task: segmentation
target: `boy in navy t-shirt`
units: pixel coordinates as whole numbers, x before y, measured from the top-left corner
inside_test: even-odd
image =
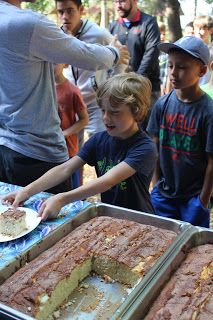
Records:
[[[161,216],[182,220],[193,224],[199,226],[209,227],[209,223],[210,213],[208,208],[213,186],[213,101],[208,95],[203,92],[199,86],[199,79],[206,73],[209,57],[209,50],[206,44],[202,40],[192,36],[186,36],[173,43],[163,43],[159,44],[159,49],[168,54],[169,77],[173,87],[172,91],[158,100],[153,109],[147,129],[148,133],[153,137],[159,150],[159,161],[154,174],[153,183],[156,184],[151,194],[152,203],[157,214]]]
[[[154,212],[150,199],[149,188],[157,158],[157,150],[155,144],[149,136],[140,129],[141,123],[146,117],[150,105],[151,89],[151,84],[149,80],[143,76],[132,73],[127,73],[114,76],[102,84],[97,92],[97,100],[102,112],[102,118],[107,130],[94,135],[87,141],[78,154],[63,164],[56,167],[23,189],[5,196],[3,200],[9,201],[15,206],[17,206],[34,194],[47,189],[52,186],[57,184],[69,177],[75,171],[87,163],[96,168],[97,179],[93,180],[88,183],[68,192],[60,193],[47,199],[43,204],[39,213],[43,220],[56,217],[63,205],[86,198],[101,192],[101,198],[103,202],[110,204],[147,212]]]

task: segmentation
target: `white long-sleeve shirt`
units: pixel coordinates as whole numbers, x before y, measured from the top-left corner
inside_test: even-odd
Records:
[[[98,45],[90,45],[66,34],[52,22],[48,20],[45,16],[30,10],[23,10],[4,1],[0,1],[0,144],[27,156],[44,161],[53,162],[62,162],[68,159],[66,144],[60,128],[60,122],[57,109],[55,91],[53,67],[52,63],[65,63],[92,70],[111,68],[116,60],[118,53],[114,47],[105,47]]]

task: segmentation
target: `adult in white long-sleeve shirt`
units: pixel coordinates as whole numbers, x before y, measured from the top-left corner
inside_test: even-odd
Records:
[[[80,132],[79,139],[79,147],[82,146],[84,139],[84,131],[86,130],[89,137],[98,132],[106,130],[103,123],[101,111],[96,100],[96,90],[100,82],[108,77],[107,73],[115,70],[99,70],[98,72],[93,70],[87,70],[82,67],[77,67],[72,64],[68,68],[64,69],[65,76],[74,84],[79,87],[84,101],[87,107],[89,118],[89,124]],[[55,0],[57,13],[61,26],[64,31],[73,35],[77,38],[87,43],[93,43],[105,45],[111,43],[113,37],[108,30],[99,26],[95,23],[87,19],[82,19],[84,8],[81,0]],[[119,66],[115,72],[120,72],[124,66]]]
[[[60,121],[58,116],[54,82],[53,63],[65,63],[89,69],[95,69],[108,68],[115,64],[119,58],[119,51],[124,58],[126,49],[122,48],[118,50],[111,46],[106,47],[86,44],[73,37],[67,35],[52,22],[48,20],[45,16],[30,10],[25,10],[20,8],[22,0],[14,0],[4,1],[0,0],[0,7],[0,124],[0,181],[24,186],[39,177],[52,167],[68,160],[68,155],[65,141],[60,128]],[[55,193],[69,190],[69,182],[50,190]],[[31,0],[26,2],[36,2]]]

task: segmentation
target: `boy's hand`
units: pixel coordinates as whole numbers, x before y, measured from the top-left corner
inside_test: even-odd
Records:
[[[120,54],[120,58],[118,64],[123,64],[128,65],[129,63],[130,56],[127,48],[125,45],[121,45],[119,41],[118,42],[118,38],[116,34],[110,44],[112,46],[113,46],[118,49]]]
[[[16,208],[23,205],[25,201],[30,197],[24,189],[22,189],[14,192],[12,192],[3,197],[2,198],[2,204],[12,205],[15,209]]]
[[[200,201],[202,205],[206,208],[208,208],[208,207],[210,200],[209,198],[205,199],[200,193]]]
[[[61,199],[61,195],[59,194],[52,196],[43,202],[39,211],[37,215],[41,217],[41,220],[45,221],[47,219],[52,219],[56,218],[61,209],[63,205]]]

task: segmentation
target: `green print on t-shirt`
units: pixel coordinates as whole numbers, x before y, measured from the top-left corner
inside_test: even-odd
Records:
[[[184,135],[181,133],[176,132],[166,129],[161,128],[160,131],[160,139],[162,147],[168,147],[174,149],[175,149],[176,153],[177,151],[190,152],[196,152],[200,150],[201,146],[200,147],[200,142],[197,135]]]
[[[103,175],[111,169],[116,165],[120,163],[120,161],[119,159],[115,165],[112,160],[109,160],[109,163],[107,163],[107,159],[105,157],[103,160],[99,160],[97,163],[97,165],[98,171],[101,176]],[[125,190],[127,189],[127,185],[126,181],[122,181],[118,184],[120,189],[121,190]]]

